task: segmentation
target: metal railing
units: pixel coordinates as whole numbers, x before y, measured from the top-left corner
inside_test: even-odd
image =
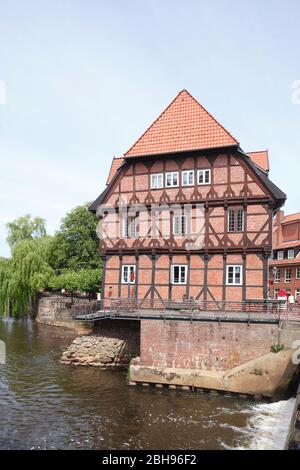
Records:
[[[87,318],[92,315],[97,314],[98,311],[104,310],[104,301],[100,301],[96,300],[98,301],[94,301],[83,303],[76,303],[71,306],[72,317],[75,319],[79,316],[86,316]]]
[[[159,319],[210,320],[218,321],[269,322],[277,323],[282,320],[286,319],[300,321],[300,305],[289,306],[280,301],[268,300],[261,301],[251,300],[242,302],[222,301],[185,300],[181,301],[175,300],[149,299],[127,298],[111,298],[72,306],[72,313],[74,319],[81,320],[85,319],[89,320],[109,318],[113,319],[122,318],[131,318],[139,320],[144,318]]]

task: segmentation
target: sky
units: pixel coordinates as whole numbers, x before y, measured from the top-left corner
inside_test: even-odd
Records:
[[[286,213],[300,211],[299,191],[300,121],[300,0],[254,0],[245,2],[233,0],[150,0],[25,0],[0,0],[0,256],[9,256],[9,248],[6,242],[6,223],[26,213],[46,218],[49,235],[58,229],[61,218],[75,206],[95,199],[103,191],[113,155],[121,156],[184,87],[236,137],[244,151],[269,149],[271,168],[270,178],[287,194]]]

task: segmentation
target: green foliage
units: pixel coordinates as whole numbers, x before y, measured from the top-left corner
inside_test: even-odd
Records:
[[[39,239],[19,241],[13,249],[11,259],[4,262],[0,261],[0,315],[11,315],[15,317],[23,316],[27,315],[28,311],[35,301],[37,293],[41,291],[47,287],[53,275],[53,269],[48,265],[47,255],[51,240],[48,236]]]
[[[95,292],[99,292],[101,287],[102,271],[101,269],[82,269],[77,271],[67,271],[59,275],[52,278],[50,285],[52,289],[64,289],[70,292],[81,291],[90,293]]]
[[[284,348],[284,344],[275,344],[271,346],[271,352],[276,353],[277,353],[283,350]]]
[[[7,225],[9,233],[7,240],[12,248],[12,255],[10,259],[0,258],[0,315],[11,315],[17,317],[26,316],[35,304],[38,293],[46,289],[64,289],[70,292],[79,291],[90,292],[100,292],[102,273],[96,230],[98,219],[88,211],[88,205],[75,208],[63,219],[59,230],[54,237],[47,237],[44,219],[37,217],[32,220],[29,214],[19,218]]]
[[[98,240],[96,229],[98,221],[95,215],[88,211],[88,205],[77,207],[67,214],[61,223],[60,229],[53,238],[50,257],[50,265],[59,273],[63,273],[65,269],[76,271],[82,269],[98,269],[102,265],[99,253]]]
[[[26,215],[18,218],[13,221],[6,224],[8,231],[8,235],[7,240],[11,248],[15,246],[19,242],[25,240],[30,240],[46,236],[45,221],[42,217],[36,217],[32,219],[30,215],[26,213]]]

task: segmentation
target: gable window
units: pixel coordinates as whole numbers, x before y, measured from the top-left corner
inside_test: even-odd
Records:
[[[229,209],[228,212],[228,232],[242,232],[244,229],[244,213],[243,209],[239,208],[240,209]]]
[[[284,252],[282,251],[278,251],[277,256],[277,260],[283,260],[284,254]]]
[[[197,175],[198,184],[201,185],[210,184],[211,182],[211,170],[209,169],[205,169],[203,170],[198,170]]]
[[[168,172],[170,173],[166,173],[166,187],[177,187],[179,184],[179,173],[177,172]]]
[[[151,189],[159,189],[163,188],[163,173],[160,173],[156,174],[151,174]]]
[[[280,269],[277,269],[275,274],[275,278],[274,282],[276,283],[280,283],[280,278],[281,276]]]
[[[136,238],[136,217],[127,217],[123,219],[122,220],[122,234],[123,238]]]
[[[291,281],[291,268],[286,268],[285,271],[285,283],[290,283]]]
[[[174,215],[173,220],[173,234],[176,235],[185,235],[187,232],[187,216],[185,215]]]
[[[296,279],[300,279],[300,268],[298,268],[300,267],[296,268]]]
[[[187,265],[172,265],[171,268],[171,280],[172,284],[186,284],[187,280]]]
[[[295,255],[294,257],[294,249],[289,249],[288,252],[287,256],[289,260],[290,259],[294,259]]]
[[[185,186],[193,186],[194,184],[194,170],[187,170],[182,172],[182,185]]]
[[[134,265],[123,265],[122,268],[122,284],[134,284],[135,282],[135,278],[136,266]]]
[[[227,285],[242,285],[242,265],[227,265],[226,270],[226,281]]]

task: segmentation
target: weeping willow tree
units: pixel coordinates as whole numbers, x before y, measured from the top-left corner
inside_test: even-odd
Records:
[[[49,256],[49,248],[51,241],[50,237],[44,237],[33,240],[24,240],[17,243],[13,249],[11,258],[4,260],[2,259],[0,263],[0,315],[9,315],[15,317],[24,317],[31,313],[35,307],[38,293],[47,288],[53,275],[53,271],[48,262]]]

